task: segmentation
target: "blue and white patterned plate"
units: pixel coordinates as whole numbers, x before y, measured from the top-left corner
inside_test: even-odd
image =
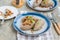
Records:
[[[35,36],[39,35],[46,32],[50,27],[51,23],[50,25],[50,20],[48,18],[41,14],[36,12],[26,12],[28,13],[21,14],[15,18],[14,23],[13,21],[13,26],[16,31],[24,35]],[[38,31],[36,31],[33,33],[32,33],[28,30],[29,31],[24,31],[21,29],[20,28],[21,26],[20,25],[23,17],[25,17],[26,16],[34,16],[38,18],[39,19],[40,19],[44,20],[45,24],[44,24],[42,29]]]
[[[54,6],[51,8],[45,8],[39,7],[33,8],[32,5],[34,0],[27,0],[27,3],[29,7],[35,10],[40,11],[49,11],[54,10],[57,6],[57,0],[51,0],[54,2]]]

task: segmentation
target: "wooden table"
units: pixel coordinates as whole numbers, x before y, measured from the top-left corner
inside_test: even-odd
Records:
[[[0,26],[0,40],[16,40],[16,33],[18,33],[14,30],[13,26],[13,22],[14,18],[6,21],[5,21],[3,26]],[[9,6],[7,5],[12,6],[11,4],[11,0],[0,0],[0,6]],[[24,6],[18,9],[20,11],[34,11],[28,7],[27,6],[25,2]],[[51,31],[54,32],[52,34],[54,35],[54,39],[56,40],[60,40],[60,35],[59,37],[53,27],[51,27]],[[56,9],[53,11],[51,12],[56,12],[57,9]],[[46,11],[46,13],[47,13],[47,12]]]

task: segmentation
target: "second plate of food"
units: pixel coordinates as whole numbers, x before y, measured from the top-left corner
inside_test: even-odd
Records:
[[[6,19],[4,20],[9,19],[10,19],[17,16],[19,14],[17,8],[16,8],[12,6],[1,6],[0,9],[0,19]]]
[[[57,0],[27,0],[27,3],[29,7],[35,10],[40,11],[50,11],[56,8],[57,4]]]
[[[28,12],[24,14],[21,14],[15,18],[14,22],[13,23],[14,29],[20,33],[24,35],[35,36],[46,32],[50,27],[50,20],[48,18],[41,14],[36,12]]]

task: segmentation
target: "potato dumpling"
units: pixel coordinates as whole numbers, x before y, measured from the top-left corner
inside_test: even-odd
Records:
[[[54,4],[53,0],[34,0],[33,4],[33,8],[38,7],[43,7],[48,8],[48,7],[50,8],[55,5]]]
[[[35,0],[35,2],[33,4],[33,8],[39,6],[41,4],[42,0]]]
[[[34,24],[34,23],[30,25],[21,25],[21,29],[24,30],[28,30],[32,28]]]
[[[44,7],[49,7],[53,6],[53,1],[51,0],[44,0],[41,2],[41,6]]]
[[[44,26],[44,21],[40,19],[41,20],[39,20],[36,22],[34,27],[33,30],[36,30],[34,31],[42,29],[43,24]]]
[[[44,26],[44,21],[40,19],[36,19],[38,18],[31,16],[27,16],[22,19],[21,27],[19,27],[23,30],[31,30],[36,31],[42,29],[43,24]]]
[[[32,28],[35,23],[35,20],[30,16],[26,16],[26,17],[22,19],[22,22],[21,29],[26,30],[28,30]]]
[[[5,18],[7,18],[7,17],[12,15],[13,14],[12,11],[11,11],[8,9],[6,9],[6,14],[4,14]]]

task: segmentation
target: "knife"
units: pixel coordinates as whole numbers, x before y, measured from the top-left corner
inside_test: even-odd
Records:
[[[59,29],[60,31],[60,26],[58,22],[57,24],[57,21],[55,20],[57,20],[53,14],[54,13],[51,13],[54,21]]]

